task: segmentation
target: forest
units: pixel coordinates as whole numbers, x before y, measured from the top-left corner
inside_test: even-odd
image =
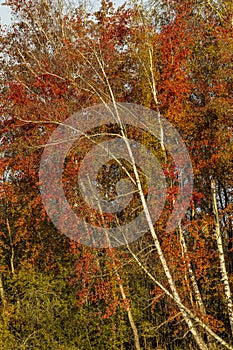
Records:
[[[102,0],[98,10],[85,1],[53,0],[6,0],[5,4],[11,8],[14,20],[8,26],[0,25],[0,287],[0,350],[207,350],[233,349],[233,79],[233,0],[167,0],[129,1],[118,7],[108,0]],[[119,199],[123,202],[114,207]]]

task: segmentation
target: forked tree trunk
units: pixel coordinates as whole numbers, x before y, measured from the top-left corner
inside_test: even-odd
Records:
[[[176,303],[180,310],[183,309],[187,314],[190,318],[192,320],[204,330],[214,339],[220,344],[229,350],[233,350],[233,346],[229,344],[218,335],[205,323],[197,316],[192,313],[183,303],[176,300],[173,294],[172,294],[158,281],[156,279],[147,269],[142,263],[139,259],[137,255],[132,251],[128,243],[127,247],[134,259],[140,267],[146,274],[160,289],[164,291],[164,293],[168,296]]]
[[[131,147],[127,138],[124,133],[122,123],[118,113],[117,106],[115,105],[115,109],[117,116],[122,132],[122,137],[126,145],[132,164],[138,190],[146,218],[149,228],[151,234],[160,260],[171,290],[175,300],[187,324],[191,333],[192,333],[196,342],[201,350],[208,350],[208,348],[201,336],[199,332],[195,327],[193,322],[185,310],[179,307],[182,304],[180,296],[177,290],[165,258],[159,242],[159,240],[154,228],[150,213],[145,198],[137,169]],[[113,100],[115,104],[114,98]]]
[[[195,326],[192,320],[184,309],[179,307],[182,305],[180,296],[177,290],[162,250],[159,241],[158,237],[155,231],[149,210],[146,201],[143,191],[142,186],[131,147],[131,146],[127,137],[125,134],[121,119],[119,115],[113,91],[110,84],[104,68],[97,54],[96,57],[101,69],[107,84],[116,114],[117,120],[120,126],[122,139],[125,143],[132,165],[136,181],[137,188],[139,193],[143,208],[150,232],[154,241],[155,246],[160,260],[174,298],[181,312],[186,323],[196,342],[201,350],[209,350],[200,333]]]

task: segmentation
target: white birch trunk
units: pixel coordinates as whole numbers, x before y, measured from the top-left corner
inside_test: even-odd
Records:
[[[156,279],[147,269],[141,262],[131,249],[129,245],[127,244],[128,249],[131,254],[135,260],[141,268],[146,274],[160,289],[164,291],[164,293],[177,303],[177,306],[178,304],[180,310],[183,309],[187,314],[196,324],[200,326],[214,339],[220,344],[226,348],[226,349],[233,350],[233,346],[232,346],[226,342],[213,331],[212,331],[210,327],[203,322],[199,317],[194,315],[183,303],[178,301],[161,283],[156,280]]]
[[[228,275],[226,267],[224,252],[223,244],[220,227],[218,211],[216,193],[216,182],[213,178],[211,181],[212,200],[215,223],[215,232],[219,258],[221,275],[225,294],[228,313],[229,320],[231,328],[231,333],[233,337],[233,307],[232,296],[229,283]]]
[[[9,236],[11,250],[10,265],[12,274],[14,274],[15,269],[14,268],[14,248],[12,238],[12,233],[10,225],[8,218],[7,217],[6,222],[7,228]]]
[[[6,300],[4,288],[3,284],[2,275],[1,273],[0,276],[0,295],[4,309],[6,305]]]
[[[202,315],[205,316],[206,314],[206,312],[204,304],[202,300],[201,294],[198,286],[194,272],[190,263],[191,262],[188,262],[187,267],[188,267],[188,271],[190,278],[193,290],[197,304]],[[183,260],[184,258],[184,264],[186,264],[185,256],[187,256],[188,252],[185,239],[182,230],[181,223],[179,223],[179,231],[181,244],[184,255]]]
[[[129,321],[131,327],[133,332],[134,338],[134,340],[135,350],[138,350],[142,349],[140,347],[139,336],[137,328],[135,323],[134,320],[131,310],[130,306],[126,306],[128,307],[126,308]],[[124,302],[125,301],[127,300],[122,283],[119,283],[121,294]]]

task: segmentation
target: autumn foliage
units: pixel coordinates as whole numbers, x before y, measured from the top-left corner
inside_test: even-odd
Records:
[[[0,112],[0,299],[1,324],[0,329],[0,349],[140,349],[149,350],[161,346],[167,349],[199,349],[200,345],[190,329],[183,312],[183,307],[207,349],[233,348],[233,314],[231,293],[233,289],[233,179],[232,175],[233,135],[233,11],[231,1],[196,1],[190,0],[152,1],[143,7],[141,3],[126,4],[116,9],[110,1],[102,0],[100,7],[93,13],[83,6],[74,6],[65,1],[27,1],[9,0],[5,2],[12,10],[15,19],[8,28],[1,27]],[[134,243],[114,249],[97,249],[83,246],[61,234],[49,219],[42,202],[39,186],[39,169],[42,152],[52,132],[72,114],[95,104],[114,101],[131,102],[150,108],[169,120],[180,134],[188,149],[193,164],[194,186],[190,207],[176,229],[171,233],[166,233],[166,223],[173,208],[178,189],[176,171],[170,155],[152,135],[130,127],[125,128],[129,137],[141,142],[154,152],[166,175],[167,197],[163,214],[153,226],[182,305],[176,300],[153,236],[150,231]],[[79,165],[74,166],[82,157],[82,151],[92,147],[89,136],[67,156],[63,177],[65,190],[70,202],[86,206],[77,200],[74,188]],[[118,178],[112,173],[107,176],[103,171],[99,173],[99,188],[111,201],[116,189],[105,184],[116,184]],[[107,140],[106,133],[117,134],[116,124],[93,131],[102,134],[94,140],[100,142]],[[96,224],[112,224],[113,217],[98,215]],[[139,195],[134,197],[139,213],[143,210]],[[145,199],[147,195],[147,183],[141,175]],[[126,211],[113,222],[125,222]],[[125,164],[127,170],[133,174],[131,164]]]

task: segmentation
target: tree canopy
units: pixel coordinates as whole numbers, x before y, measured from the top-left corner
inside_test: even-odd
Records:
[[[117,8],[109,0],[102,0],[99,9],[92,13],[85,5],[66,0],[6,0],[6,5],[10,6],[15,19],[10,26],[0,28],[1,61],[0,78],[0,346],[3,350],[20,349],[48,349],[69,350],[94,349],[151,350],[161,347],[165,349],[233,349],[233,306],[232,297],[233,275],[233,158],[233,1],[152,0],[145,4],[140,1],[132,1]],[[130,125],[121,126],[121,120],[94,128],[85,134],[79,144],[74,144],[66,157],[63,172],[64,192],[74,212],[86,217],[86,222],[98,227],[122,226],[143,212],[147,215],[148,231],[138,239],[116,248],[95,248],[83,245],[59,232],[48,215],[42,202],[39,173],[42,154],[54,130],[76,112],[108,103],[134,103],[156,112],[159,121],[165,118],[177,131],[187,147],[192,163],[194,181],[192,195],[188,209],[172,232],[166,232],[166,226],[179,194],[179,178],[174,160],[166,147],[166,134],[161,125],[161,139],[156,139],[152,133]],[[166,178],[166,197],[163,213],[156,222],[150,225],[147,206],[149,184],[141,166],[123,158],[111,160],[100,168],[95,182],[100,195],[109,203],[115,199],[123,182],[130,182],[130,189],[134,194],[129,206],[118,215],[88,210],[77,188],[78,175],[82,161],[93,145],[108,141],[112,137],[134,140],[150,150],[160,164]]]

